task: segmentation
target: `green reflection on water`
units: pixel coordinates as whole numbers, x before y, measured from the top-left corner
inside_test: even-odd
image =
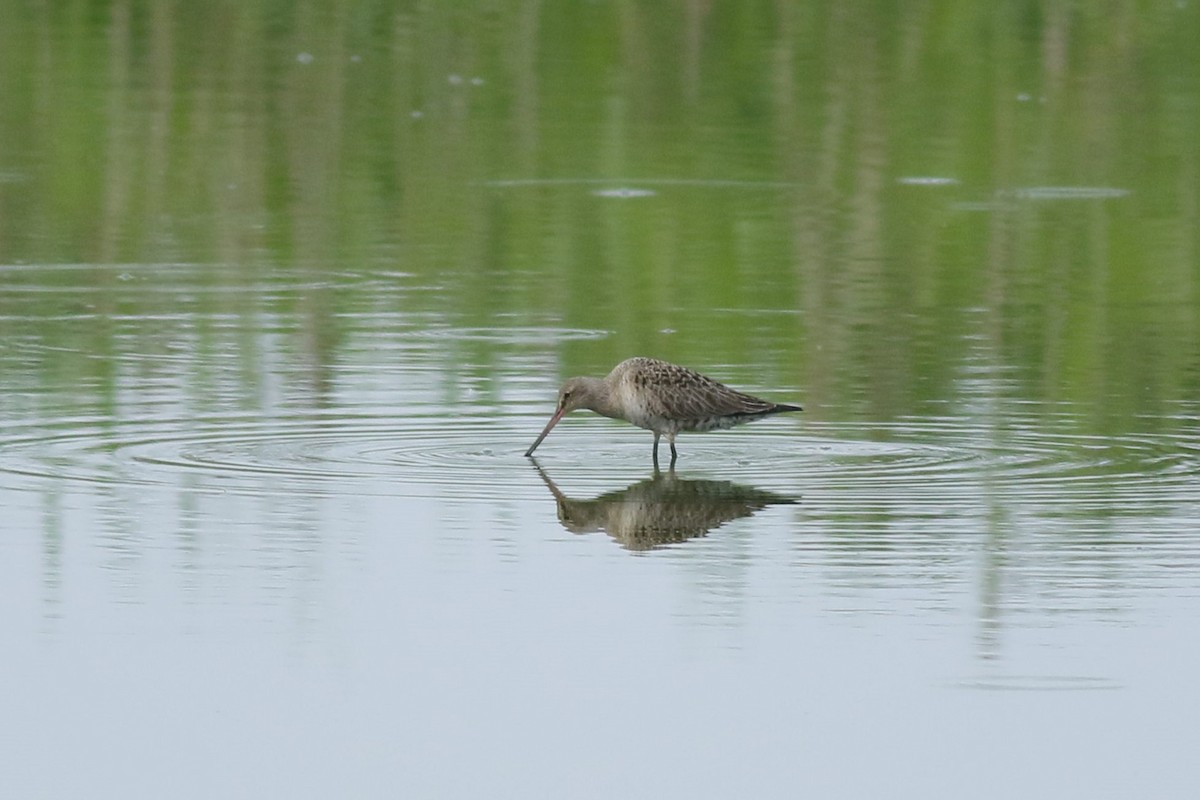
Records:
[[[28,4],[9,10],[0,37],[0,264],[99,265],[94,268],[0,273],[0,336],[35,340],[65,354],[37,369],[86,376],[78,391],[97,399],[116,392],[110,357],[175,344],[202,354],[230,351],[239,361],[243,402],[258,402],[264,323],[310,367],[305,374],[319,399],[333,366],[372,335],[355,317],[375,312],[420,325],[601,330],[608,336],[522,343],[522,352],[554,354],[561,373],[596,373],[637,352],[708,368],[743,386],[802,389],[813,416],[882,418],[938,412],[941,403],[975,392],[1012,398],[1082,403],[1099,429],[1119,431],[1196,398],[1200,372],[1197,217],[1200,69],[1194,4],[1099,9],[1083,3],[939,3],[847,9],[837,3],[525,6],[504,14],[485,4],[202,4]],[[484,376],[515,346],[503,338],[465,337],[439,357]],[[136,264],[186,272],[187,293],[138,290]],[[196,387],[212,385],[201,357],[190,367]],[[119,319],[141,319],[132,334]]]

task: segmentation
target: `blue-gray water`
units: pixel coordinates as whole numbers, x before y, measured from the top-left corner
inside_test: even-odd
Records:
[[[0,795],[18,797],[1192,797],[1200,664],[1200,283],[1198,275],[1196,8],[1184,3],[1109,15],[1070,5],[935,4],[910,17],[818,4],[547,9],[274,7],[252,2],[222,10],[112,4],[19,9],[2,29],[0,148]],[[805,412],[725,432],[680,437],[678,470],[655,474],[649,433],[581,412],[565,420],[529,460],[521,456],[550,416],[559,382],[639,354],[664,357]]]

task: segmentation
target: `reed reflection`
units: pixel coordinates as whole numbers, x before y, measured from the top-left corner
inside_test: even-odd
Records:
[[[564,494],[535,460],[534,467],[556,500],[559,522],[569,531],[579,534],[603,531],[629,551],[646,551],[700,537],[728,522],[749,516],[769,506],[797,504],[800,499],[728,481],[682,479],[672,470],[665,472],[657,470],[650,476],[623,489],[611,491],[591,499],[573,499]]]

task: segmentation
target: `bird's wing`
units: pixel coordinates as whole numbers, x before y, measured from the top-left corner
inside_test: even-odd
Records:
[[[654,414],[671,419],[682,420],[726,416],[764,414],[775,408],[775,404],[737,391],[689,369],[665,362],[655,362],[633,373],[632,381],[639,390],[646,408]]]

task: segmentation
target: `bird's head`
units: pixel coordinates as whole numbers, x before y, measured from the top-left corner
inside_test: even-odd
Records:
[[[560,416],[581,408],[592,408],[593,393],[589,381],[584,378],[571,378],[566,381],[559,390],[556,414]]]
[[[533,444],[527,451],[525,455],[530,456],[550,432],[566,414],[581,408],[596,409],[599,398],[598,383],[595,379],[577,377],[568,379],[559,389],[556,410],[542,432]]]

